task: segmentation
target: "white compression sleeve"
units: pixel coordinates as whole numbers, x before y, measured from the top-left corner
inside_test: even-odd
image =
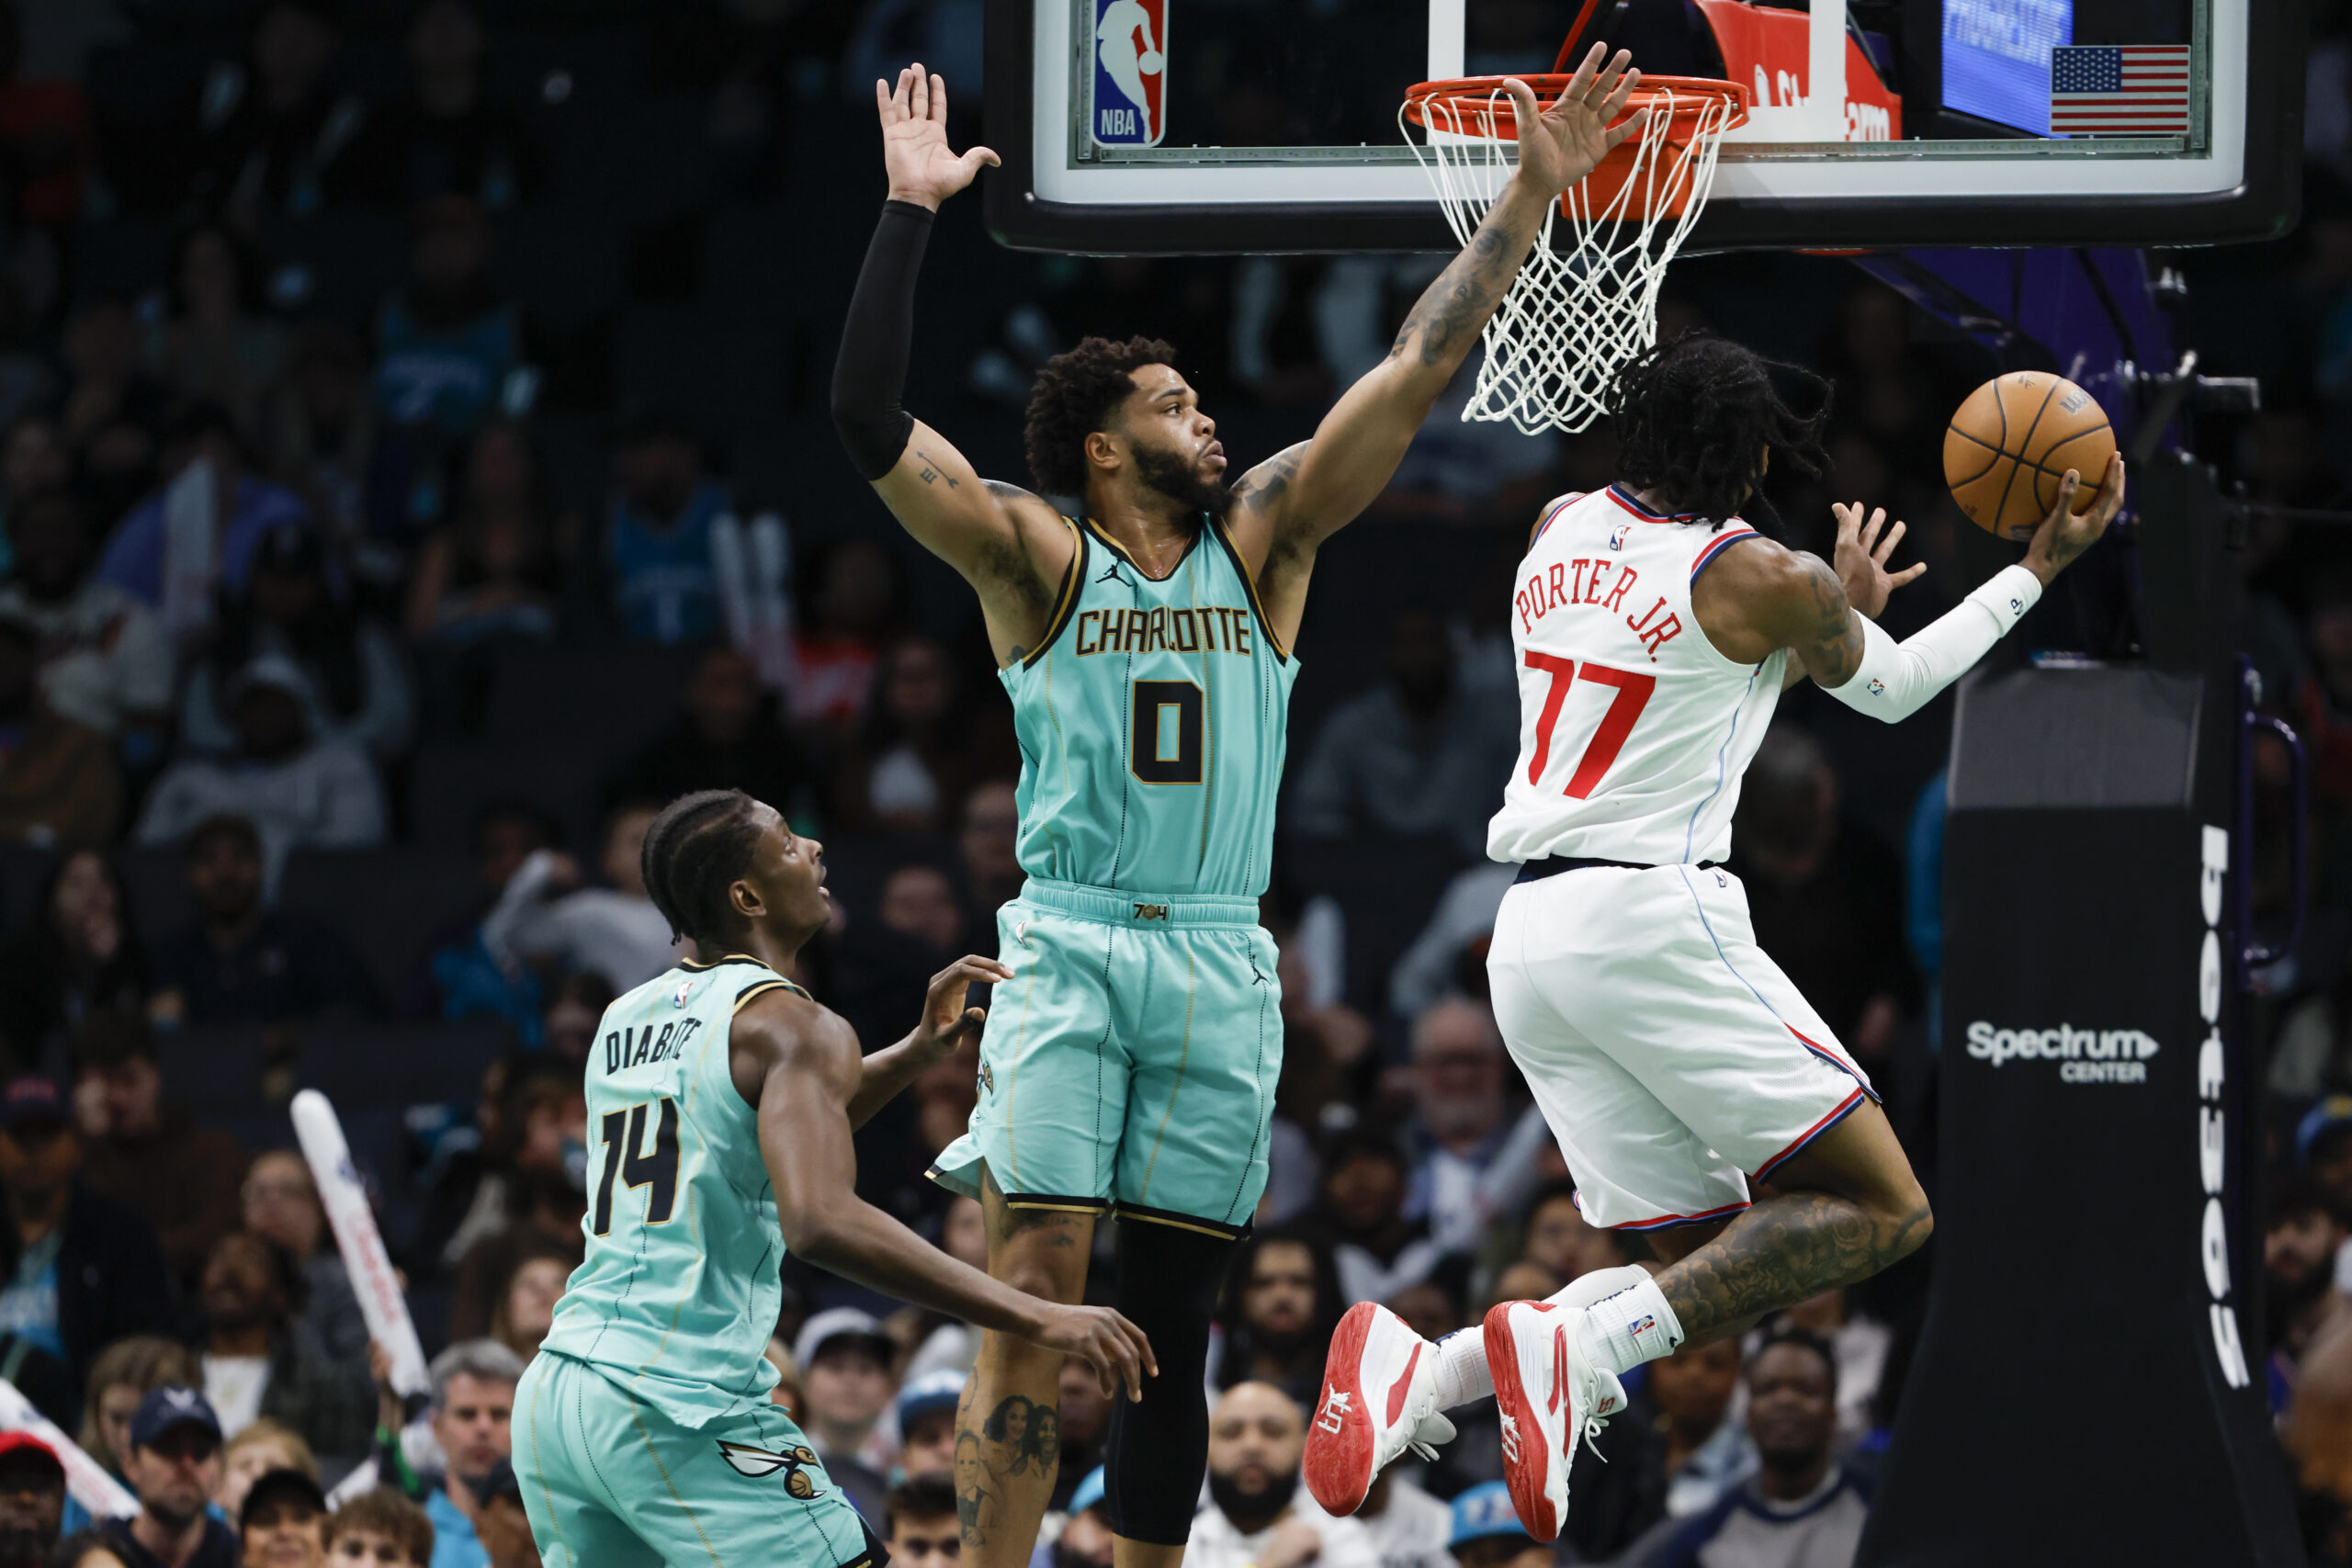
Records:
[[[1826,689],[1830,696],[1859,712],[1891,724],[1907,717],[1971,668],[2040,600],[2041,581],[2022,566],[2010,566],[1986,581],[1951,612],[1899,644],[1872,621],[1860,617],[1864,642],[1863,657],[1852,676],[1843,685]]]

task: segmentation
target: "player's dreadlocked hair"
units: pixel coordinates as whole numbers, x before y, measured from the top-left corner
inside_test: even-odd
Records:
[[[1174,364],[1177,351],[1165,341],[1136,336],[1122,343],[1089,335],[1069,350],[1050,359],[1035,378],[1026,412],[1024,445],[1028,468],[1042,492],[1074,497],[1084,493],[1086,471],[1083,446],[1086,436],[1102,430],[1109,412],[1136,389],[1130,373],[1149,364]]]
[[[1690,332],[1637,356],[1619,369],[1605,400],[1620,446],[1618,471],[1627,484],[1666,497],[1672,511],[1700,513],[1718,528],[1737,513],[1758,480],[1758,453],[1769,446],[1776,458],[1807,476],[1819,473],[1827,461],[1819,438],[1828,412],[1830,382],[1802,367],[1766,358],[1737,344],[1704,332]],[[1774,384],[1776,373],[1804,391],[1815,412],[1802,415],[1792,409]]]
[[[754,799],[740,790],[698,791],[677,798],[662,810],[644,835],[639,864],[649,897],[671,925],[673,938],[685,937],[706,945],[724,943],[735,923],[727,889],[748,870],[757,835]]]

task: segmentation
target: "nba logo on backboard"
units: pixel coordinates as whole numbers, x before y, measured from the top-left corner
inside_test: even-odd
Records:
[[[1093,0],[1096,19],[1092,139],[1105,146],[1151,146],[1159,143],[1164,130],[1164,75],[1168,0]]]

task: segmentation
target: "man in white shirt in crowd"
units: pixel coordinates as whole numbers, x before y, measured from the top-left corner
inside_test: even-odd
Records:
[[[568,853],[544,849],[532,852],[512,876],[481,927],[484,946],[510,974],[527,959],[554,958],[566,969],[599,974],[620,994],[669,969],[678,946],[667,921],[646,894],[640,861],[643,840],[662,803],[634,802],[618,806],[606,818],[601,863],[607,886],[585,886],[579,863]]]
[[[72,491],[58,490],[37,492],[21,502],[8,523],[15,556],[12,576],[0,585],[0,611],[38,626],[42,635],[41,688],[54,712],[113,739],[130,728],[163,730],[172,703],[175,675],[174,652],[156,615],[125,590],[90,575],[96,553],[87,520]]]
[[[1454,1512],[1444,1503],[1403,1476],[1392,1466],[1379,1474],[1354,1517],[1366,1528],[1381,1568],[1455,1568],[1455,1560],[1449,1550],[1454,1529]],[[1517,1528],[1505,1495],[1504,1515]]]
[[[1370,1531],[1356,1518],[1336,1518],[1323,1512],[1299,1483],[1305,1437],[1305,1415],[1290,1397],[1267,1382],[1245,1382],[1227,1391],[1212,1410],[1207,1461],[1208,1504],[1195,1517],[1185,1552],[1185,1568],[1299,1568],[1311,1562],[1317,1568],[1378,1568],[1379,1560]]]

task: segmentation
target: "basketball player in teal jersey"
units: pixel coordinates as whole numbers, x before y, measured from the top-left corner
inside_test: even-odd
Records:
[[[950,1258],[855,1196],[852,1130],[978,1027],[967,987],[1011,980],[1016,972],[986,958],[964,958],[932,981],[922,1018],[904,1042],[863,1059],[854,1032],[786,977],[801,945],[829,919],[820,845],[792,833],[772,808],[735,791],[707,791],[673,801],[648,829],[641,855],[648,894],[697,955],[620,998],[605,1011],[585,1075],[593,1156],[585,1260],[572,1274],[544,1343],[515,1393],[514,1461],[539,1551],[549,1568],[650,1568],[696,1563],[858,1568],[879,1561],[877,1548],[797,1426],[769,1397],[777,1372],[763,1357],[777,1320],[785,1249],[874,1289],[1088,1361],[1108,1390],[1139,1391],[1156,1366],[1142,1333],[1113,1311],[1041,1302]]]
[[[948,149],[944,84],[915,65],[876,89],[890,195],[851,303],[836,369],[832,412],[854,463],[909,531],[976,589],[1023,748],[1019,855],[1029,880],[1000,916],[1000,951],[1020,976],[1000,989],[982,1044],[978,1102],[968,1134],[938,1158],[935,1179],[984,1201],[991,1274],[1043,1296],[1080,1299],[1097,1215],[1118,1213],[1117,1306],[1149,1334],[1164,1375],[1114,1415],[1104,1483],[1121,1568],[1170,1568],[1181,1560],[1202,1481],[1207,1431],[1203,1382],[1212,1303],[1262,1191],[1281,1038],[1275,951],[1255,917],[1267,879],[1296,634],[1317,548],[1376,497],[1523,264],[1548,207],[1639,123],[1615,127],[1636,75],[1596,49],[1553,107],[1511,82],[1521,132],[1518,167],[1475,237],[1413,308],[1386,360],[1343,395],[1315,434],[1228,483],[1226,454],[1168,344],[1090,338],[1046,367],[1028,406],[1026,456],[1040,490],[1080,500],[1075,518],[1025,490],[983,480],[944,435],[900,409],[921,253],[936,209],[996,156]],[[956,1483],[971,1568],[1019,1568],[1027,1562],[1056,1474],[1055,1447],[1014,1440],[1053,1416],[1058,1355],[989,1331],[960,1408]]]

